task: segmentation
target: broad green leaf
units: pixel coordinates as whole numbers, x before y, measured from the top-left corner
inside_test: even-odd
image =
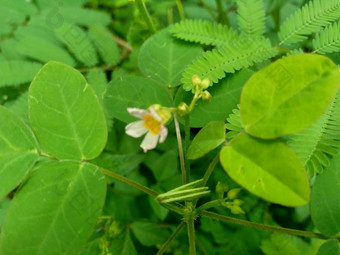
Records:
[[[309,242],[297,236],[278,233],[272,233],[268,239],[262,240],[261,247],[262,252],[266,255],[315,255],[322,242],[323,241],[313,239]]]
[[[339,201],[340,187],[340,156],[336,155],[331,161],[329,166],[320,174],[316,178],[315,182],[313,186],[311,197],[311,213],[312,219],[316,227],[323,233],[330,236],[334,236],[340,233],[340,205]]]
[[[154,104],[159,104],[170,107],[172,106],[172,101],[167,88],[160,85],[154,81],[146,78],[135,76],[122,76],[118,78],[111,81],[107,90],[105,101],[106,106],[112,116],[122,121],[126,122],[130,122],[136,120],[136,118],[130,115],[127,111],[127,107],[133,107],[145,109]]]
[[[5,199],[0,200],[0,231],[1,233],[1,229],[6,217],[7,212],[9,207],[11,203],[11,200],[7,198],[3,198]]]
[[[215,86],[209,88],[208,90],[212,97],[209,103],[205,103],[203,100],[199,100],[196,105],[194,109],[190,114],[190,127],[202,127],[211,121],[215,120],[219,120],[224,121],[232,111],[232,110],[236,108],[240,100],[241,90],[244,85],[249,78],[253,73],[251,70],[245,69],[235,74],[231,74],[226,78],[222,80]],[[176,105],[183,101],[189,104],[192,99],[192,93],[186,91],[182,88],[180,88],[176,96]]]
[[[178,40],[172,37],[168,29],[165,29],[150,37],[143,45],[140,50],[138,61],[139,68],[145,76],[149,77],[161,83],[166,86],[176,86],[180,84],[181,76],[186,66],[191,63],[194,59],[202,53],[202,49],[201,46],[192,44]]]
[[[118,237],[113,240],[112,239],[111,245],[109,249],[110,252],[115,255],[136,255],[138,254],[134,245],[131,239],[130,231],[131,230],[127,229],[122,233],[118,236]]]
[[[87,83],[82,74],[70,67],[61,63],[55,62],[48,62],[40,71],[31,84],[29,91],[29,118],[34,131],[43,149],[59,159],[91,159],[96,157],[100,154],[106,143],[107,135],[107,129],[103,110],[93,90]]]
[[[287,206],[297,206],[306,204],[309,200],[309,184],[306,172],[297,156],[285,145],[279,141],[275,140],[266,141],[254,138],[245,133],[241,133],[230,142],[230,145],[223,148],[220,154],[220,160],[223,167],[232,179],[249,191],[262,198],[271,202]]]
[[[189,147],[187,153],[187,158],[190,159],[196,159],[203,156],[221,144],[225,141],[225,123],[222,121],[211,121],[201,129],[197,135],[195,137]]]
[[[334,240],[330,240],[326,242],[320,247],[320,248],[317,254],[318,255],[340,255],[340,245],[338,241]]]
[[[169,212],[169,210],[163,207],[155,198],[156,197],[148,196],[148,200],[150,205],[152,209],[154,214],[162,221],[164,221],[167,216]],[[160,194],[164,193],[166,191],[163,189],[159,186],[154,186],[150,188]]]
[[[4,107],[0,105],[0,183],[0,199],[17,186],[23,179],[39,157],[38,152],[37,143],[32,132],[26,124],[15,114]]]
[[[0,254],[5,255],[40,255],[79,254],[85,242],[91,234],[104,204],[106,189],[105,179],[96,166],[72,161],[61,161],[44,165],[38,169],[17,193],[11,204],[2,230],[0,242]]]
[[[135,236],[140,243],[146,246],[152,246],[162,244],[166,241],[169,236],[169,231],[165,229],[161,229],[156,223],[136,222],[135,222],[131,224],[131,228]]]
[[[301,131],[314,123],[326,109],[335,96],[340,84],[340,69],[329,58],[319,55],[307,54],[283,58],[266,67],[255,74],[249,79],[243,90],[241,97],[241,116],[242,124],[247,133],[257,137],[269,139]]]

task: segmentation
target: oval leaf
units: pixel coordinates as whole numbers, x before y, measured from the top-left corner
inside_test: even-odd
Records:
[[[2,106],[0,106],[0,181],[0,199],[17,186],[22,180],[35,163],[38,157],[38,152],[36,140],[32,132],[24,122],[16,115]]]
[[[1,235],[0,244],[0,254],[7,255],[44,255],[65,254],[70,255],[79,253],[88,237],[90,236],[95,224],[104,204],[106,189],[106,185],[105,180],[98,168],[93,165],[80,163],[71,161],[63,161],[44,165],[38,169],[23,187],[15,196],[8,211]]]
[[[326,242],[322,244],[322,245],[319,249],[317,255],[340,255],[340,245],[338,241],[334,240],[330,240]]]
[[[46,151],[59,159],[92,159],[99,155],[105,146],[107,137],[107,130],[105,118],[102,108],[93,90],[88,84],[80,72],[66,65],[56,62],[49,62],[40,71],[31,84],[29,91],[29,116],[31,124],[39,142]]]
[[[190,159],[196,159],[200,157],[201,157],[221,144],[225,141],[225,123],[222,121],[211,121],[204,127],[203,127],[195,137],[189,147],[187,153],[187,158]]]
[[[109,111],[110,115],[122,121],[126,122],[130,122],[136,119],[126,111],[128,107],[133,107],[145,109],[154,104],[160,104],[163,106],[172,106],[172,101],[167,88],[160,85],[154,81],[146,78],[135,76],[124,75],[115,79],[110,83],[106,93],[105,102],[106,107]]]
[[[298,206],[306,204],[309,200],[309,185],[307,176],[302,164],[296,155],[286,146],[282,143],[276,140],[272,141],[267,141],[254,138],[242,132],[232,140],[229,146],[224,147],[220,154],[220,161],[223,167],[232,179],[249,191],[262,198],[271,202],[287,206]]]
[[[321,114],[325,111],[329,104],[335,96],[340,84],[340,69],[328,58],[323,56],[311,54],[303,54],[284,58],[277,61],[253,75],[248,81],[243,90],[241,97],[241,116],[242,124],[247,133],[257,137],[269,139],[297,132],[306,128],[316,121]]]
[[[169,29],[165,29],[150,37],[143,45],[140,50],[138,61],[139,68],[145,76],[149,77],[161,83],[166,86],[176,86],[180,84],[181,76],[186,66],[199,55],[203,52],[201,46],[192,44],[174,39],[170,34]]]
[[[340,233],[340,205],[339,201],[340,187],[340,156],[338,155],[333,158],[329,166],[319,175],[317,177],[313,186],[311,197],[311,215],[314,223],[317,228],[323,233],[327,235],[334,236]]]

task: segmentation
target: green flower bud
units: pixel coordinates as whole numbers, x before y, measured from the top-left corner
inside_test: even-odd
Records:
[[[206,101],[204,102],[209,103],[211,99],[212,96],[211,95],[208,91],[203,91],[202,93],[202,97],[203,101]]]
[[[235,205],[230,208],[232,214],[245,214],[245,213],[239,206]]]
[[[227,197],[229,197],[227,198],[231,200],[235,199],[241,190],[243,188],[234,188],[236,189],[231,189],[228,193]]]
[[[199,74],[196,74],[192,76],[191,81],[194,87],[196,88],[200,86],[202,81],[198,75]]]
[[[177,112],[182,116],[183,116],[189,113],[190,112],[189,107],[186,103],[182,102],[177,106]]]
[[[154,105],[149,106],[154,109],[161,118],[162,120],[162,124],[165,124],[171,119],[172,115],[171,110],[169,108],[165,107],[162,106],[158,104],[154,104]]]
[[[210,85],[210,79],[208,78],[204,78],[206,79],[203,79],[201,83],[201,87],[203,90],[208,88]]]

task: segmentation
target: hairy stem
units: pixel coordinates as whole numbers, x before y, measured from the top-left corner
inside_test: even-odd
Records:
[[[333,239],[330,237],[326,236],[322,234],[304,231],[286,228],[275,226],[270,226],[243,220],[231,217],[220,215],[212,212],[204,211],[200,215],[216,219],[233,223],[241,225],[269,231],[282,233],[311,238],[323,239],[324,240]]]
[[[183,228],[184,228],[185,224],[183,221],[182,223],[178,225],[178,226],[166,242],[165,242],[157,253],[157,255],[161,255],[165,252],[167,248],[178,234],[180,233]]]
[[[176,3],[177,7],[180,17],[181,20],[185,20],[185,16],[183,6],[181,2],[181,0],[176,0]]]
[[[151,195],[152,196],[157,197],[158,193],[142,185],[127,178],[123,176],[117,174],[108,170],[101,168],[99,168],[102,173],[113,178],[129,185],[130,186],[135,187],[135,188],[140,190],[147,194]]]
[[[140,13],[142,17],[146,23],[149,29],[152,33],[156,33],[157,31],[147,10],[145,4],[143,0],[135,0],[135,4]]]
[[[196,255],[196,249],[195,238],[195,234],[194,219],[188,219],[187,222],[187,229],[189,241],[189,245],[190,255]]]
[[[180,130],[179,124],[176,113],[174,113],[174,119],[176,131],[177,140],[178,144],[179,154],[181,168],[182,178],[183,184],[185,184],[187,179],[186,175],[185,160],[183,150],[182,140]]]

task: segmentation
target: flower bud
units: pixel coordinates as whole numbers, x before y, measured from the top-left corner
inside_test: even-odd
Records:
[[[245,214],[245,213],[239,206],[235,205],[230,208],[232,214]]]
[[[234,188],[236,189],[231,189],[228,193],[227,197],[229,197],[227,198],[231,200],[235,199],[241,190],[241,188]]]
[[[208,91],[203,91],[202,94],[202,98],[204,102],[209,103],[210,101],[212,96],[211,95]]]
[[[198,87],[200,86],[202,81],[198,75],[199,74],[196,74],[192,76],[191,81],[194,87]]]
[[[201,83],[201,87],[203,90],[208,88],[210,85],[210,79],[208,78],[204,78],[206,79],[203,79]]]
[[[177,106],[177,112],[182,116],[183,116],[189,113],[189,107],[186,103],[182,102]]]

